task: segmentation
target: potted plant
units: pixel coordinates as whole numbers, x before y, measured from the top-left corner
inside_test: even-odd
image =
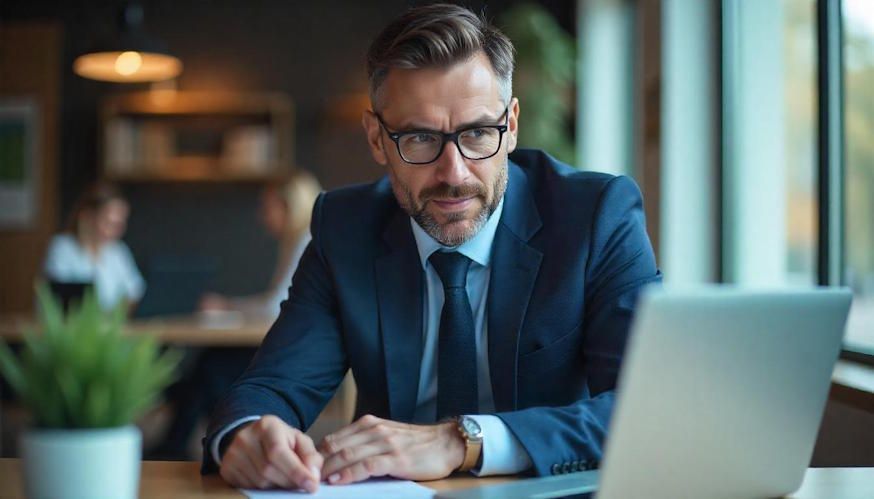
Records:
[[[109,314],[101,310],[93,293],[87,292],[80,305],[71,307],[66,316],[46,286],[40,285],[37,290],[41,334],[31,331],[26,332],[19,361],[4,342],[0,342],[0,371],[29,410],[33,427],[23,433],[20,440],[27,496],[33,498],[136,498],[138,492],[142,439],[140,431],[132,422],[149,406],[172,379],[180,354],[169,350],[162,353],[154,338],[148,335],[129,335],[125,333],[126,311],[122,304]]]

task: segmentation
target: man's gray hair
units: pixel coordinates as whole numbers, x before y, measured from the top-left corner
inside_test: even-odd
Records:
[[[481,50],[486,54],[498,79],[502,101],[508,103],[512,95],[512,77],[514,66],[514,47],[508,38],[484,18],[461,6],[449,4],[433,4],[410,9],[388,25],[373,41],[367,53],[367,68],[371,102],[376,108],[380,89],[390,69],[417,69],[449,66],[468,59]]]

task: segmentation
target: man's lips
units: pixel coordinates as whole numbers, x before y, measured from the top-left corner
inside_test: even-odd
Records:
[[[477,196],[469,196],[471,197],[457,198],[431,199],[430,201],[434,203],[437,207],[443,210],[449,210],[454,211],[463,209],[468,207]]]

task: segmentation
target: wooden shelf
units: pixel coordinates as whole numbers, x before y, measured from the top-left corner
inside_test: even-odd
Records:
[[[104,104],[107,110],[116,114],[160,115],[213,114],[239,114],[243,115],[262,114],[268,115],[286,113],[290,114],[293,110],[290,99],[282,94],[274,93],[241,94],[231,93],[189,92],[164,90],[158,90],[147,92],[137,92],[109,97]]]
[[[251,182],[256,183],[281,182],[289,177],[285,174],[255,174],[233,173],[220,172],[220,173],[201,174],[181,173],[166,173],[158,175],[152,174],[132,174],[105,176],[107,180],[120,183],[153,183],[157,182],[184,183],[188,182],[195,183],[199,182],[208,183],[237,182]]]
[[[293,168],[293,105],[289,97],[276,93],[233,94],[158,90],[147,92],[137,92],[112,96],[103,101],[100,114],[101,134],[101,169],[105,178],[120,182],[214,182],[269,181],[286,178]]]

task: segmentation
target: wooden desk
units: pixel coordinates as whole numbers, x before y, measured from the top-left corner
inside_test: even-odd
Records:
[[[874,413],[874,366],[866,365],[845,360],[838,360],[833,373],[830,399],[834,400],[869,413]]]
[[[162,497],[171,497],[181,499],[235,499],[245,497],[226,484],[216,475],[201,477],[199,473],[199,462],[150,462],[143,463],[140,487],[140,499],[148,499]],[[790,497],[796,499],[869,499],[874,496],[874,468],[813,468],[808,470],[802,488]],[[24,499],[19,459],[0,459],[0,499]],[[514,478],[508,477],[474,478],[469,476],[421,483],[435,490],[450,490],[506,482]]]
[[[211,346],[220,347],[259,346],[271,325],[271,321],[243,321],[212,326],[198,316],[180,316],[132,320],[129,325],[130,330],[135,333],[153,334],[161,343],[180,346]],[[35,323],[32,318],[24,316],[1,316],[0,321],[0,338],[8,342],[20,342],[25,330],[34,328]]]

